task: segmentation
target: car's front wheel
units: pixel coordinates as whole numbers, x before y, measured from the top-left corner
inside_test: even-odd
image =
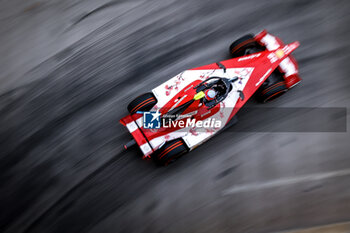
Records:
[[[263,102],[264,103],[272,100],[275,99],[283,94],[289,90],[286,86],[285,81],[282,75],[279,71],[275,70],[261,86],[256,93],[256,98],[259,102]]]

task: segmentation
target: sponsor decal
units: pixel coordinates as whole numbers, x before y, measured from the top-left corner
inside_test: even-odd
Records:
[[[181,97],[181,99],[175,99],[174,102],[176,102],[169,111],[173,110],[173,109],[179,105],[183,100],[184,99],[188,96],[187,95],[183,95],[185,96]],[[193,86],[192,84],[191,88]]]
[[[292,60],[288,57],[284,59],[279,65],[281,69],[282,69],[285,74],[286,78],[287,77],[289,76],[297,73],[297,70],[295,64],[291,61]]]
[[[275,53],[278,59],[281,59],[284,55],[285,54],[283,50],[282,49],[278,49],[278,51],[277,49]]]
[[[254,54],[247,56],[239,58],[238,61],[242,61],[252,59],[260,56],[262,54],[260,53],[256,53],[258,54]]]
[[[275,63],[278,59],[275,53],[271,52],[267,57],[270,61],[270,63]]]
[[[280,45],[277,41],[275,37],[269,34],[266,34],[261,40],[262,43],[266,46],[268,50],[274,50],[281,46]]]
[[[193,83],[192,85],[188,87],[188,88],[184,90],[184,92],[188,92],[187,91],[193,88]]]
[[[256,86],[257,86],[263,82],[268,74],[270,73],[272,69],[270,68],[259,80],[255,85]]]

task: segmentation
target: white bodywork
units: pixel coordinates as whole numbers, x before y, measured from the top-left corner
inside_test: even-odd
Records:
[[[213,115],[211,118],[220,119],[223,127],[226,124],[232,111],[239,97],[237,90],[243,90],[252,73],[255,68],[228,68],[225,73],[223,69],[203,70],[188,70],[181,73],[155,88],[152,91],[158,101],[156,106],[152,110],[156,110],[161,108],[177,94],[179,90],[181,90],[196,80],[204,80],[214,76],[230,78],[239,77],[241,81],[232,83],[233,88],[225,99],[225,100],[220,103],[221,107],[220,111]],[[184,130],[183,129],[169,133],[165,136],[158,137],[150,141],[153,148],[157,148],[169,140],[182,137],[189,149],[192,149],[204,142],[221,129],[221,128],[206,131],[202,130],[198,131],[194,128]]]

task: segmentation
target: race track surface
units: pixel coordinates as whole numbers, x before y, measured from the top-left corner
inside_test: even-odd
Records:
[[[129,134],[117,121],[127,113],[126,106],[136,96],[149,90],[183,70],[228,58],[228,47],[233,40],[248,33],[257,33],[264,28],[288,42],[300,41],[301,45],[293,54],[299,62],[302,83],[266,107],[329,107],[350,108],[350,30],[349,1],[311,1],[307,0],[265,1],[192,0],[186,1],[164,0],[71,1],[21,1],[15,0],[2,3],[0,27],[0,152],[0,232],[10,233],[115,232],[133,233],[182,232],[274,232],[346,221],[350,220],[350,136],[348,132],[223,132],[170,166],[158,169],[151,161],[142,161],[138,149],[122,152],[122,144],[129,140]],[[246,119],[261,127],[265,115],[261,114]],[[299,122],[299,127],[307,126],[309,122]],[[248,106],[258,105],[253,101],[249,101]],[[282,120],[276,116],[276,123]]]

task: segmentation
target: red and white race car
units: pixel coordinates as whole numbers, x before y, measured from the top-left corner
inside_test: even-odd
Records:
[[[125,145],[125,149],[134,144],[139,146],[145,158],[153,158],[158,164],[166,165],[174,161],[183,154],[193,149],[230,125],[236,122],[235,116],[238,111],[247,101],[254,94],[261,103],[274,99],[287,91],[301,81],[298,75],[298,67],[296,61],[290,54],[300,45],[297,41],[286,45],[278,38],[264,30],[256,35],[245,35],[231,44],[230,49],[231,59],[191,69],[182,72],[154,89],[150,92],[142,95],[133,100],[127,107],[130,114],[120,120],[132,135],[134,139]]]

